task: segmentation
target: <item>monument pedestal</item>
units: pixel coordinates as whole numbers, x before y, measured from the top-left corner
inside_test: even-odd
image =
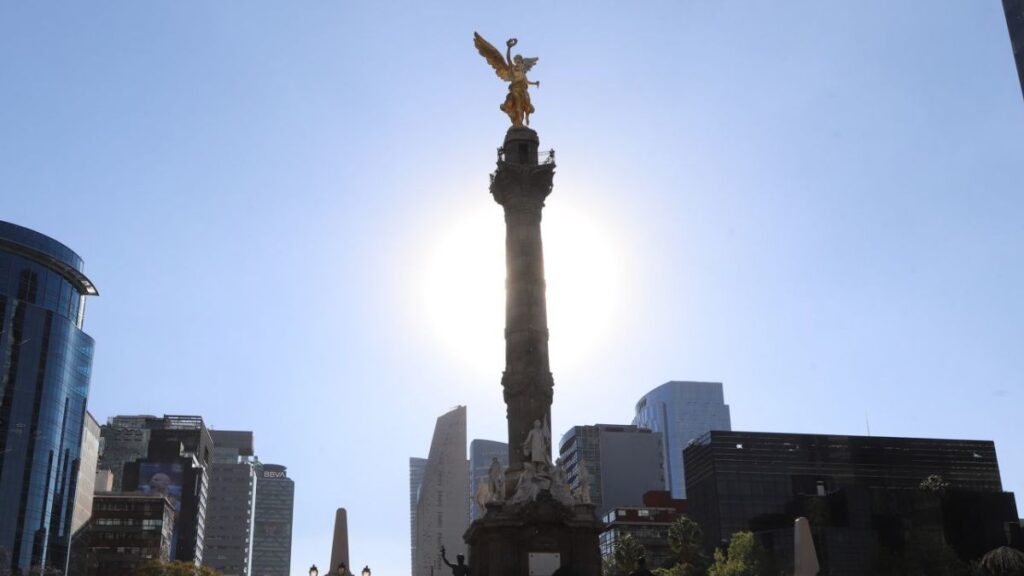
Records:
[[[535,500],[518,505],[497,503],[488,504],[486,514],[471,524],[464,537],[468,547],[470,572],[474,576],[550,576],[557,572],[558,576],[600,576],[601,567],[599,537],[604,525],[594,517],[594,505],[580,504],[570,507],[557,501],[545,492]]]

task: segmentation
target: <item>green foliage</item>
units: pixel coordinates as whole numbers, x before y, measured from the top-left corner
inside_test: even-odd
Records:
[[[707,573],[707,576],[773,576],[774,571],[767,551],[757,542],[753,534],[749,532],[736,532],[731,538],[727,554],[719,548],[714,551],[714,562]]]
[[[661,569],[656,572],[660,576],[704,576],[708,562],[703,549],[703,532],[698,523],[687,516],[683,515],[670,526],[668,536],[669,544],[674,556],[674,562],[670,567]]]
[[[976,565],[962,560],[958,557],[954,550],[943,542],[930,542],[925,539],[915,538],[910,541],[904,554],[898,554],[886,549],[881,550],[876,567],[876,573],[880,576],[980,576],[984,574]]]
[[[177,561],[166,563],[156,561],[152,561],[143,565],[135,571],[134,576],[220,576],[220,572],[211,568],[203,566],[197,566],[193,563]]]
[[[1021,551],[1006,547],[1000,547],[991,551],[983,556],[978,565],[978,574],[985,576],[1024,576],[1024,555]]]
[[[629,576],[637,567],[638,559],[646,554],[644,547],[631,536],[627,534],[616,540],[615,548],[612,555],[605,559],[602,572],[604,576]]]

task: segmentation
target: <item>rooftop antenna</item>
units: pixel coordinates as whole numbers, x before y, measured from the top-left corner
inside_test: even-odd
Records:
[[[867,411],[865,411],[865,425],[866,423],[867,436],[871,437],[870,425]]]

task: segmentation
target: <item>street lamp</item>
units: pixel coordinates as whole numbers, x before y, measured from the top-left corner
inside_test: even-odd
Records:
[[[309,576],[318,576],[319,572],[315,564],[310,567],[309,572]]]
[[[362,573],[361,571],[362,576],[371,576],[371,570],[368,566],[364,566]]]

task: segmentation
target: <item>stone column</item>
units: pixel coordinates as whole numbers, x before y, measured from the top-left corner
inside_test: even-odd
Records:
[[[549,362],[543,251],[540,224],[545,199],[551,191],[555,165],[551,155],[538,162],[539,139],[535,131],[525,127],[513,127],[508,130],[495,172],[492,176],[490,191],[496,201],[504,207],[506,227],[506,365],[502,380],[507,411],[510,472],[521,469],[523,457],[522,445],[535,420],[550,423],[553,383]]]

